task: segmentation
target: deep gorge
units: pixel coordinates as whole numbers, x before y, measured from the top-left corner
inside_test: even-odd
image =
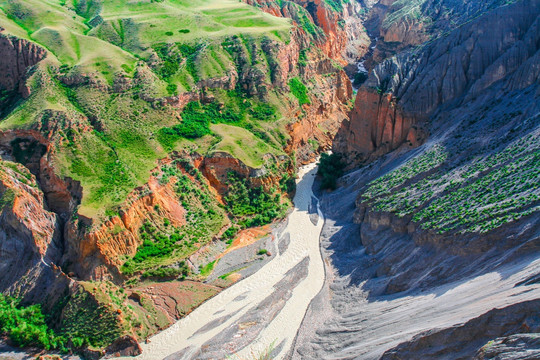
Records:
[[[326,275],[320,293],[305,297],[309,303],[298,331],[274,345],[271,358],[449,359],[468,358],[534,358],[538,353],[537,335],[539,226],[538,221],[539,7],[534,0],[469,2],[456,0],[382,1],[330,0],[185,2],[15,1],[0,1],[0,97],[0,293],[22,300],[22,306],[39,303],[49,328],[87,358],[139,355],[143,341],[171,326],[213,297],[220,299],[283,260],[303,237],[286,235],[297,210],[323,231],[310,240],[320,244]],[[237,301],[269,312],[269,316],[222,314],[206,324],[217,336],[176,350],[171,358],[218,358],[257,351],[268,352],[273,329],[287,311],[292,289],[305,287],[315,260],[313,255],[283,276],[267,299],[247,297]],[[295,183],[304,184],[297,171],[331,149],[345,175],[335,173],[336,190],[326,190],[320,176],[314,182],[314,196],[294,208]],[[240,339],[226,346],[229,335]]]

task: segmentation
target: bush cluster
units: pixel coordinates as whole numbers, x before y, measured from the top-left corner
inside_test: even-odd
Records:
[[[173,126],[160,129],[158,133],[158,139],[163,146],[168,150],[172,150],[175,142],[182,138],[193,139],[202,137],[211,133],[210,127],[210,123],[219,123],[236,124],[240,123],[243,119],[242,115],[230,108],[226,107],[222,109],[218,103],[212,103],[203,105],[199,102],[191,102],[187,104],[182,113],[182,123]]]
[[[291,78],[289,81],[289,85],[291,92],[298,100],[300,105],[306,104],[310,104],[311,102],[307,94],[307,88],[299,78],[295,77],[296,78]]]
[[[320,160],[318,164],[318,175],[322,176],[321,186],[323,189],[327,189],[334,190],[337,185],[337,179],[343,175],[345,164],[342,160],[341,155],[337,154],[332,154],[322,153]]]
[[[186,278],[190,274],[190,270],[185,261],[180,261],[177,265],[177,267],[168,267],[164,266],[146,271],[142,275],[143,278],[155,277],[164,278],[175,278],[181,276],[182,280]]]
[[[266,192],[262,187],[249,188],[246,179],[239,178],[239,175],[233,172],[229,172],[228,177],[229,190],[225,198],[227,210],[239,220],[239,224],[244,227],[251,227],[264,225],[270,223],[276,218],[284,216],[287,206],[281,200],[281,195],[275,191]]]

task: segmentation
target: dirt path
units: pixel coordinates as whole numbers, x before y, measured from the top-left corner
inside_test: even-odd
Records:
[[[290,215],[282,237],[290,241],[285,251],[277,256],[254,274],[225,290],[199,307],[186,317],[152,338],[150,344],[143,344],[143,354],[136,359],[201,359],[220,358],[245,359],[266,350],[273,344],[275,348],[273,355],[275,359],[283,359],[290,348],[310,302],[320,290],[324,282],[324,267],[319,249],[319,237],[324,223],[311,187],[317,170],[315,163],[300,169],[296,195],[294,199],[295,208]],[[282,239],[277,239],[278,245]]]

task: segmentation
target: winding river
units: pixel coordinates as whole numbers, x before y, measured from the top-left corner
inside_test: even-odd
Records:
[[[324,223],[317,201],[312,192],[312,188],[317,169],[316,164],[311,164],[300,168],[293,210],[288,219],[288,223],[282,234],[289,242],[287,247],[257,272],[221,292],[167,329],[151,338],[149,344],[142,344],[143,352],[137,359],[211,359],[226,358],[242,360],[254,358],[264,352],[273,349],[272,355],[273,359],[283,359],[290,349],[311,300],[317,295],[324,283],[324,267],[319,248],[319,237]]]

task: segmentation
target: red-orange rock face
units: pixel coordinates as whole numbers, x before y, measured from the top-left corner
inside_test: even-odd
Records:
[[[62,293],[64,288],[69,284],[69,280],[56,265],[59,261],[63,248],[61,236],[61,230],[57,214],[47,210],[43,193],[39,189],[36,179],[23,165],[5,161],[0,161],[0,292],[14,294],[25,298],[29,301],[39,301],[46,305],[51,305]]]
[[[22,96],[29,97],[29,91],[21,81],[25,76],[28,68],[36,64],[44,58],[47,54],[44,49],[29,41],[2,34],[2,29],[0,26],[0,54],[3,54],[0,58],[0,74],[3,74],[0,78],[0,86],[8,90],[18,89],[21,84]]]
[[[350,160],[356,162],[363,162],[379,156],[396,149],[404,144],[409,147],[417,147],[425,138],[426,133],[415,126],[419,121],[417,117],[404,111],[391,94],[379,94],[375,89],[361,88],[357,94],[355,106],[351,114],[350,121],[343,122],[334,143],[334,151],[347,154]]]
[[[349,112],[348,103],[352,96],[352,86],[347,76],[343,70],[332,74],[332,77],[324,77],[315,73],[312,68],[310,76],[317,80],[316,83],[320,86],[319,91],[323,96],[319,98],[316,97],[312,98],[312,103],[303,107],[303,117],[288,126],[288,131],[291,138],[286,148],[287,153],[296,153],[297,161],[301,164],[305,164],[313,161],[319,152],[331,149],[333,139],[339,128],[341,123],[346,120]],[[292,115],[298,117],[300,113]]]
[[[323,30],[323,36],[316,36],[315,40],[316,44],[323,52],[328,57],[340,62],[345,65],[347,62],[344,58],[345,49],[349,41],[346,26],[341,23],[347,18],[353,18],[360,7],[361,6],[353,2],[346,4],[342,12],[338,12],[334,10],[323,0],[296,0],[292,2],[306,9],[309,17],[312,22]],[[280,6],[278,2],[258,0],[243,0],[249,4],[258,7],[262,10],[275,16],[282,17],[288,17],[295,20],[295,15],[297,11],[293,5],[287,4]],[[299,26],[299,30],[307,37],[310,36]]]
[[[147,184],[134,190],[122,206],[118,216],[114,216],[104,222],[93,226],[86,232],[80,230],[81,224],[91,224],[93,220],[81,218],[78,222],[73,221],[67,224],[66,233],[66,239],[69,245],[65,258],[72,260],[74,264],[72,270],[81,278],[97,280],[113,278],[120,275],[119,269],[124,261],[123,256],[133,257],[142,241],[139,237],[139,229],[145,221],[157,222],[164,218],[168,219],[172,226],[180,227],[185,224],[185,211],[174,189],[175,182],[173,177],[166,183],[160,183],[159,179],[152,176]]]
[[[287,82],[290,77],[295,75],[301,50],[307,53],[308,62],[299,68],[299,75],[306,81],[311,80],[314,85],[313,93],[317,93],[317,96],[311,96],[311,104],[303,105],[301,113],[293,103],[285,116],[298,119],[287,127],[290,137],[286,150],[288,154],[294,153],[299,164],[303,164],[313,161],[318,152],[329,150],[333,139],[342,122],[347,119],[350,110],[349,102],[352,97],[352,86],[345,72],[334,67],[330,59],[337,61],[344,65],[349,61],[355,62],[367,51],[369,39],[365,34],[358,15],[360,4],[353,2],[344,5],[341,11],[334,10],[323,0],[299,0],[281,5],[274,1],[246,0],[248,4],[259,7],[264,11],[276,16],[291,18],[296,26],[292,31],[291,41],[286,46],[280,46],[276,57],[279,61],[279,66],[272,70],[274,86],[287,90]],[[317,34],[309,34],[295,22],[300,21],[298,5],[305,9],[307,18],[322,30]],[[318,50],[312,48],[313,42]]]

